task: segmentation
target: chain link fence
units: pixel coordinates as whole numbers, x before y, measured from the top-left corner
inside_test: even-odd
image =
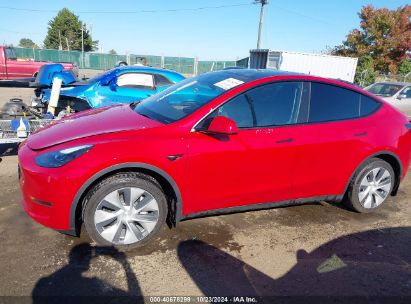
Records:
[[[398,75],[388,74],[376,74],[376,82],[411,82],[411,72],[405,75],[396,74]]]
[[[15,48],[17,57],[20,58],[29,58],[37,61],[70,62],[74,63],[81,69],[107,70],[113,68],[119,62],[125,62],[130,65],[139,63],[149,66],[160,67],[176,71],[185,75],[191,76],[212,71],[220,70],[229,67],[236,66],[236,61],[199,61],[195,58],[185,57],[180,57],[130,54],[126,55],[117,55],[85,52],[84,54],[79,51],[69,51],[45,49]]]

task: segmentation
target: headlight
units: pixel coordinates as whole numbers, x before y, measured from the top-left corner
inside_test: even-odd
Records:
[[[62,150],[45,153],[38,156],[35,159],[36,164],[41,167],[51,168],[55,168],[60,167],[68,163],[91,149],[93,145],[84,145]]]

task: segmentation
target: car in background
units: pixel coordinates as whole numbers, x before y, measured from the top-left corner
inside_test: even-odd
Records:
[[[35,61],[31,59],[27,58],[18,58],[16,54],[15,49],[11,47],[0,46],[0,80],[30,79],[36,77],[41,67],[47,64],[49,64],[52,62],[40,61]],[[78,68],[75,63],[62,63],[61,64],[65,70],[70,71],[77,77],[78,75]]]
[[[61,89],[56,111],[56,115],[62,110],[70,112],[68,114],[82,111],[88,109],[101,107],[121,103],[129,103],[139,101],[165,89],[166,88],[186,78],[184,76],[174,71],[158,68],[139,66],[126,66],[115,68],[89,80],[69,83],[64,85]],[[34,100],[32,106],[40,107],[46,111],[48,103],[50,99],[52,89],[47,88],[40,91],[39,97]],[[36,84],[41,85],[41,82]]]
[[[272,70],[247,69],[212,72],[185,80],[138,103],[94,109],[71,115],[32,135],[19,146],[19,175],[25,212],[43,225],[77,236],[82,223],[93,240],[99,244],[123,247],[140,247],[150,241],[165,223],[176,226],[179,221],[199,216],[313,202],[324,200],[342,202],[355,211],[365,213],[379,209],[390,196],[395,194],[409,167],[411,158],[411,125],[404,115],[374,95],[359,88],[339,81]]]
[[[365,90],[376,95],[380,97],[407,115],[408,119],[411,120],[411,83],[397,82],[381,82],[379,83],[375,83],[365,88]]]

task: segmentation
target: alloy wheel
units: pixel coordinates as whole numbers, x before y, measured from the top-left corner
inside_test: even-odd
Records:
[[[364,176],[361,182],[359,187],[358,198],[360,203],[364,208],[368,209],[375,208],[382,204],[386,199],[390,193],[391,188],[392,184],[392,177],[390,173],[387,169],[380,167],[371,170]]]
[[[106,240],[116,245],[123,245],[132,244],[141,241],[149,235],[157,225],[159,218],[159,206],[153,195],[143,189],[135,187],[125,187],[111,192],[103,198],[97,206],[94,215],[94,224],[99,234]]]

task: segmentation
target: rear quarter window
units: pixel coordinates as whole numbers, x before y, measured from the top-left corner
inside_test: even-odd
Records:
[[[377,101],[370,97],[364,95],[360,95],[360,116],[367,116],[371,114],[377,110],[380,107],[381,103]]]

